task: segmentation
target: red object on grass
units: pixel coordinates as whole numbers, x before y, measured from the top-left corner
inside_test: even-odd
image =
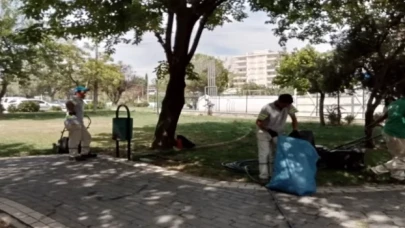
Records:
[[[182,139],[181,141],[181,139],[177,139],[177,143],[176,147],[179,149],[183,149]]]

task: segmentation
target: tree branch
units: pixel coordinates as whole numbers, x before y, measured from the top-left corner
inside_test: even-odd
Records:
[[[165,52],[168,62],[171,62],[173,52],[172,51],[172,41],[171,41],[173,26],[174,16],[174,12],[173,12],[169,10],[168,15],[168,19],[166,31],[165,36],[165,40],[164,40],[159,32],[156,32],[154,33]]]
[[[390,59],[394,59],[398,54],[404,51],[405,45],[403,42],[393,53],[390,57]]]
[[[166,48],[165,42],[164,41],[160,33],[158,32],[154,32],[155,36],[158,40],[158,41],[162,46],[165,52],[167,51]]]
[[[165,37],[166,43],[166,48],[169,49],[170,58],[168,58],[168,60],[169,62],[172,54],[172,33],[174,17],[174,13],[173,12],[169,10],[168,15],[168,19],[166,33]]]
[[[386,25],[386,30],[381,36],[379,40],[378,38],[377,48],[378,54],[380,58],[384,59],[384,56],[381,50],[381,48],[383,44],[386,40],[392,28],[396,27],[400,24],[402,19],[404,15],[402,14],[395,16],[392,12],[389,16],[390,20],[391,18],[390,24],[389,22],[387,27]]]
[[[201,18],[198,28],[198,29],[194,38],[193,43],[187,57],[188,61],[192,61],[191,60],[194,55],[197,48],[202,35],[202,33],[203,31],[208,18],[205,16],[202,17],[204,18]]]
[[[215,1],[215,0],[210,3],[213,5],[209,6],[203,5],[204,3],[208,5],[208,1],[205,2],[201,5],[204,13],[203,14],[201,19],[200,20],[199,26],[198,28],[191,47],[188,54],[188,61],[192,61],[191,60],[194,55],[199,43],[201,36],[209,17],[210,17],[217,7],[226,1],[227,0],[219,0]],[[204,9],[205,7],[205,11]]]

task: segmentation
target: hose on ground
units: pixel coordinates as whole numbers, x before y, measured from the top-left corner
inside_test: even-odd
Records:
[[[295,228],[291,221],[289,219],[286,215],[286,214],[282,208],[273,191],[269,189],[264,186],[262,186],[266,188],[266,189],[269,193],[272,198],[272,199],[275,204],[276,208],[279,212],[284,218],[289,228]],[[244,169],[248,177],[253,181],[257,183],[259,183],[259,181],[250,174],[248,166],[244,166]]]

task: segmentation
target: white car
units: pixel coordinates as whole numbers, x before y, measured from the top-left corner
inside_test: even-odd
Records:
[[[28,102],[29,101],[38,103],[40,107],[40,111],[48,111],[53,107],[60,107],[63,111],[63,109],[62,105],[58,104],[49,103],[45,101],[38,99],[22,99],[18,100],[14,101],[16,102],[12,102],[8,103],[8,106],[13,105],[17,106],[16,107],[20,104],[24,102]]]
[[[5,110],[7,110],[10,105],[14,105],[22,100],[26,100],[26,98],[22,97],[3,97],[1,100],[1,102]]]

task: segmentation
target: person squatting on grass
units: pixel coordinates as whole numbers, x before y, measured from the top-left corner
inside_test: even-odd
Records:
[[[72,100],[68,101],[66,104],[67,112],[67,116],[65,122],[65,126],[69,133],[69,140],[68,144],[69,150],[70,160],[83,160],[90,156],[90,150],[91,136],[87,129],[84,125],[84,102],[83,100],[88,90],[87,88],[79,86],[74,89],[75,95]],[[81,151],[79,155],[79,145],[81,147]]]
[[[258,117],[256,121],[257,129],[257,133],[256,133],[258,148],[259,173],[260,182],[264,184],[268,183],[272,173],[274,156],[276,151],[277,139],[278,134],[282,133],[288,116],[291,118],[293,131],[297,133],[298,129],[298,122],[295,114],[299,111],[292,105],[293,101],[293,97],[289,94],[281,94],[276,101],[265,105],[261,110]]]
[[[392,159],[385,163],[371,168],[371,171],[377,175],[385,174],[386,173],[390,173],[391,177],[394,179],[402,181],[405,180],[405,97],[402,97],[399,99],[391,102],[388,106],[382,117],[381,117],[367,127],[365,128],[366,132],[372,132],[374,127],[386,120],[383,129],[383,133],[386,143],[388,150],[392,157]]]

